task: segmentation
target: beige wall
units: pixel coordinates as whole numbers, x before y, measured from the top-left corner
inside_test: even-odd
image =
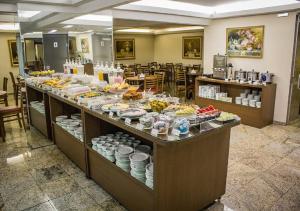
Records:
[[[145,65],[149,63],[147,62],[153,62],[154,60],[154,36],[152,35],[148,35],[130,34],[114,34],[114,39],[134,38],[135,40],[135,59],[127,60],[115,60],[123,64],[133,64],[135,63]]]
[[[264,37],[264,44],[263,59],[231,58],[227,61],[232,63],[235,69],[239,69],[241,68],[248,71],[254,69],[260,72],[264,72],[267,70],[275,74],[274,80],[277,85],[274,119],[275,121],[286,122],[290,81],[293,50],[293,43],[295,26],[296,14],[297,13],[293,12],[287,17],[278,18],[275,14],[245,17],[223,19],[217,20],[213,20],[209,26],[205,28],[204,33],[204,72],[210,72],[213,65],[213,55],[218,53],[223,54],[225,53],[226,28],[248,26],[263,25],[265,26]]]
[[[9,72],[13,72],[15,76],[16,75],[20,72],[19,71],[18,67],[13,67],[11,66],[9,50],[8,45],[8,40],[15,40],[16,38],[16,34],[14,33],[0,33],[0,44],[1,48],[0,53],[0,81],[1,87],[0,85],[0,90],[2,90],[3,84],[3,77],[7,77],[9,79],[8,82],[8,92],[13,92],[13,90],[10,75],[9,77]]]
[[[154,49],[154,60],[158,62],[159,63],[165,63],[169,62],[174,63],[182,63],[187,65],[190,64],[202,64],[202,60],[198,59],[183,59],[182,56],[182,37],[187,36],[203,36],[203,32],[198,32],[194,33],[179,33],[169,34],[157,35],[155,36]]]

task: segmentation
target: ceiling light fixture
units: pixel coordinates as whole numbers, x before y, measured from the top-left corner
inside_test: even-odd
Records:
[[[55,29],[51,30],[47,33],[54,33],[58,31]]]
[[[83,15],[75,18],[73,19],[82,20],[98,21],[105,21],[112,22],[112,18],[113,20],[112,16],[100,15],[94,15],[90,14],[88,15]]]
[[[72,25],[67,25],[65,26],[61,27],[63,28],[72,28],[74,26]]]
[[[30,18],[40,13],[40,11],[24,11],[20,10],[19,12],[18,10],[18,17],[23,18]]]
[[[116,30],[117,32],[121,32],[136,33],[149,33],[154,32],[152,30],[148,29],[142,29],[136,28],[133,28],[129,29],[124,29]]]
[[[204,27],[200,26],[191,26],[189,27],[184,27],[170,28],[165,29],[165,31],[171,32],[178,31],[184,31],[193,30],[197,30],[204,29]]]
[[[288,17],[289,13],[280,13],[276,15],[278,16],[276,17]]]
[[[19,30],[19,25],[17,22],[16,24],[12,23],[2,23],[4,24],[0,24],[0,30],[15,31]]]

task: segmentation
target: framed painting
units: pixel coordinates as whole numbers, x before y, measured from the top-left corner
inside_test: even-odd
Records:
[[[248,26],[250,27],[228,28],[226,30],[226,51],[228,56],[231,57],[254,58],[262,58],[263,54],[264,31],[264,26]]]
[[[192,36],[190,37],[183,37],[182,40],[182,49],[183,59],[202,59],[202,45],[203,37],[201,36]]]
[[[18,54],[16,40],[8,40],[8,44],[10,57],[11,65],[13,67],[17,67],[19,64],[18,58]]]
[[[88,38],[81,38],[80,41],[82,53],[89,53],[89,43]]]
[[[114,41],[115,55],[115,59],[117,60],[134,59],[135,59],[135,40],[133,39],[115,39]]]

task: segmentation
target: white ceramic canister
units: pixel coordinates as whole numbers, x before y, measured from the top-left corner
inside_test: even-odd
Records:
[[[249,99],[247,98],[242,98],[242,105],[247,106],[249,105]]]
[[[256,102],[256,107],[259,108],[261,108],[261,102],[259,101]]]

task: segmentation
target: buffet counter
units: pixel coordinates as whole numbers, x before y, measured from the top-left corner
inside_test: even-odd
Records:
[[[48,92],[53,139],[58,148],[86,173],[87,177],[91,178],[129,210],[200,210],[217,200],[225,193],[231,128],[241,123],[239,117],[226,121],[218,121],[214,118],[190,126],[188,131],[183,133],[171,127],[166,133],[158,133],[155,127],[146,129],[138,119],[122,118],[118,111],[114,113],[103,109],[95,109],[79,103],[63,95],[53,92]],[[131,99],[128,104],[132,103]]]

